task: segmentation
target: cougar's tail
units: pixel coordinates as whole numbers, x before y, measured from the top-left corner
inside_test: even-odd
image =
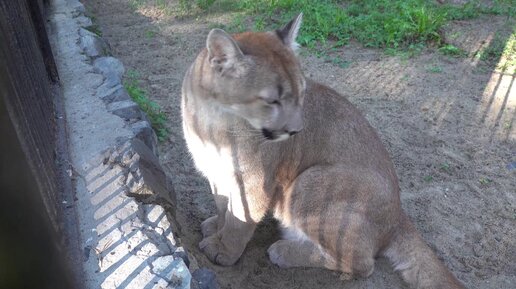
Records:
[[[403,279],[413,288],[422,289],[466,289],[443,264],[426,244],[414,227],[406,215],[403,213],[401,224],[387,248],[382,254],[392,262],[396,271],[400,271]]]

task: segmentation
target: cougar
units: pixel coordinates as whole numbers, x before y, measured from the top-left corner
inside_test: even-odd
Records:
[[[280,30],[266,32],[247,32],[231,36],[221,29],[213,29],[208,34],[205,48],[200,53],[185,75],[182,88],[182,114],[184,137],[197,169],[209,180],[218,213],[201,223],[203,239],[198,246],[210,260],[221,265],[232,265],[239,259],[259,222],[267,212],[272,212],[284,228],[284,238],[271,245],[267,251],[271,262],[283,268],[301,266],[321,267],[342,272],[347,276],[367,277],[372,274],[376,257],[387,257],[409,285],[414,288],[464,288],[425,243],[401,208],[398,181],[393,164],[378,135],[361,113],[345,98],[330,88],[304,77],[296,53],[296,40],[302,19],[302,13]]]

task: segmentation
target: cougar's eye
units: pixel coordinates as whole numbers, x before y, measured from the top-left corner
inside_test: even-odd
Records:
[[[257,99],[264,102],[268,105],[272,106],[277,105],[281,105],[281,102],[277,99],[269,98],[258,96]]]

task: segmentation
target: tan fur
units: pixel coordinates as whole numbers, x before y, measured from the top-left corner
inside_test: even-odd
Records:
[[[287,229],[286,239],[274,243],[268,250],[271,261],[282,267],[305,266],[323,267],[352,275],[369,276],[373,271],[375,257],[388,256],[407,282],[414,288],[464,288],[441,263],[422,240],[401,209],[398,182],[391,160],[375,131],[355,107],[345,98],[329,88],[305,78],[294,52],[296,35],[301,21],[301,15],[281,30],[275,32],[238,34],[232,37],[217,29],[211,31],[207,40],[207,48],[201,52],[184,78],[182,100],[183,128],[188,147],[197,167],[209,179],[219,213],[202,223],[203,239],[199,246],[211,260],[222,265],[232,265],[240,257],[252,235],[257,224],[268,211],[272,211]]]

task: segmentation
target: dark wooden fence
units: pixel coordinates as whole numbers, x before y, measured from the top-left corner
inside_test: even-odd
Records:
[[[79,272],[80,258],[71,256],[80,256],[73,239],[78,240],[77,231],[70,224],[75,215],[66,209],[63,200],[72,198],[71,179],[67,174],[67,153],[64,123],[60,94],[59,77],[45,27],[47,1],[39,0],[0,0],[0,182],[0,273],[0,288],[72,288],[83,287],[72,281],[70,272]],[[67,270],[67,260],[75,259],[75,262],[69,262],[75,269]]]
[[[50,220],[57,230],[57,222],[59,182],[56,160],[56,134],[55,95],[58,91],[52,87],[57,85],[58,78],[57,71],[45,28],[44,15],[44,5],[43,1],[21,0],[0,0],[0,84],[3,100],[33,174]]]

